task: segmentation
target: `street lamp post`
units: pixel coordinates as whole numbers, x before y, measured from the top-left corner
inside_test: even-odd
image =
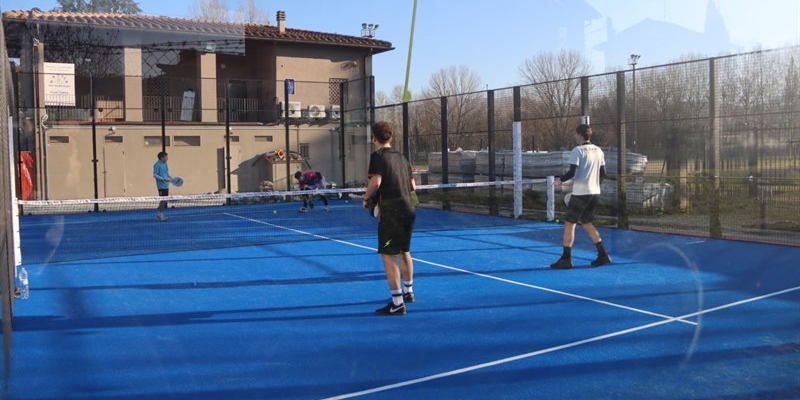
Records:
[[[93,178],[94,198],[99,199],[98,176],[97,142],[96,121],[96,111],[97,113],[96,96],[93,81],[93,67],[91,64],[92,60],[87,58],[83,61],[89,65],[89,86],[90,92],[91,114],[92,147]],[[94,211],[99,213],[99,203],[94,203]]]
[[[633,88],[632,92],[633,104],[633,117],[634,133],[633,150],[635,153],[637,149],[638,135],[637,125],[636,92],[636,66],[641,55],[635,54],[630,55],[629,63],[632,67],[632,76]]]

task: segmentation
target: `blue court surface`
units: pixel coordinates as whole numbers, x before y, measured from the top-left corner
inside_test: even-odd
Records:
[[[419,209],[413,245],[415,303],[409,304],[406,316],[378,316],[373,311],[389,301],[389,290],[376,249],[376,221],[354,202],[333,201],[329,212],[296,213],[297,204],[220,206],[207,210],[169,209],[167,222],[157,222],[153,211],[22,217],[23,266],[30,272],[31,298],[15,302],[10,368],[2,398],[9,399],[535,399],[800,399],[800,249],[792,247],[610,229],[600,230],[614,264],[590,269],[596,251],[580,227],[573,252],[574,270],[553,270],[548,266],[561,255],[562,224]]]

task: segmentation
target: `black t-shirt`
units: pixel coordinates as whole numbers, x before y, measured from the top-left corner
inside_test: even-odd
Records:
[[[412,171],[411,166],[402,154],[393,148],[390,147],[377,150],[371,154],[368,175],[380,175],[382,179],[378,192],[380,201],[389,201],[393,203],[398,201],[402,201],[410,204],[411,181]]]

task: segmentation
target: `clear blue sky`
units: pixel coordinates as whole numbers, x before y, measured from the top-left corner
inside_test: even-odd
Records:
[[[541,51],[557,52],[577,38],[585,42],[579,49],[592,63],[593,73],[630,68],[625,57],[607,58],[594,47],[607,41],[611,31],[623,35],[626,29],[649,21],[673,24],[690,32],[706,33],[705,23],[708,0],[498,0],[491,2],[462,0],[418,0],[409,89],[416,94],[440,68],[463,65],[476,72],[486,88],[500,88],[520,84],[519,69],[523,62]],[[393,87],[405,83],[413,0],[341,0],[335,1],[257,0],[257,4],[269,14],[273,24],[277,10],[285,10],[287,27],[359,36],[362,22],[380,24],[375,38],[391,42],[396,50],[376,56],[374,62],[377,89],[389,93]],[[759,48],[764,49],[800,44],[800,0],[713,0],[729,34],[729,41],[741,52]],[[674,61],[681,54],[665,54],[657,40],[640,40],[626,43],[623,54],[640,53],[639,68]],[[139,0],[143,14],[188,18],[194,0]],[[35,7],[48,11],[57,5],[56,0],[0,0],[0,10],[25,10]],[[588,25],[584,31],[570,27],[581,27],[587,6],[598,13]],[[236,9],[240,0],[228,0],[230,7]]]

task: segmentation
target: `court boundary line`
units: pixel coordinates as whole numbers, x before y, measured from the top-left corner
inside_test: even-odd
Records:
[[[521,282],[463,269],[414,257],[412,256],[413,261],[471,275],[473,275],[502,282],[529,288],[600,304],[665,319],[677,318],[676,317],[653,312],[589,297],[531,284]],[[309,232],[278,225],[230,213],[224,213],[227,215],[253,222],[270,226],[290,231],[296,233],[303,234],[325,240],[373,251],[377,251],[375,248],[316,234]],[[685,320],[679,318],[679,322],[685,323],[691,325],[696,326],[697,322]]]
[[[443,264],[412,257],[414,261],[433,266],[493,280],[575,298],[656,317],[663,318],[659,321],[568,343],[466,367],[436,374],[355,392],[323,398],[323,400],[336,400],[363,396],[444,378],[533,357],[579,346],[675,322],[680,322],[695,326],[695,331],[699,326],[698,322],[688,321],[687,318],[699,317],[705,314],[772,297],[799,290],[800,286],[794,287],[709,308],[678,316],[667,316],[645,310],[638,309],[584,296],[535,285],[519,282],[482,273],[475,272]],[[230,216],[269,226],[315,237],[320,239],[368,250],[376,251],[375,248],[279,225],[229,213],[224,213]]]
[[[609,306],[665,319],[676,319],[680,322],[696,326],[697,322],[685,320],[680,317],[671,316],[610,302],[559,290],[531,284],[516,281],[508,279],[471,271],[438,263],[422,260],[412,257],[416,261],[439,267],[494,280],[547,292],[552,293]]]
[[[697,316],[776,296],[794,291],[800,290],[800,286],[790,288],[726,304],[672,318],[630,328],[593,337],[534,351],[466,367],[397,383],[325,398],[322,400],[334,400],[351,398],[385,391],[457,375],[520,360],[603,340],[675,322],[681,319]]]

